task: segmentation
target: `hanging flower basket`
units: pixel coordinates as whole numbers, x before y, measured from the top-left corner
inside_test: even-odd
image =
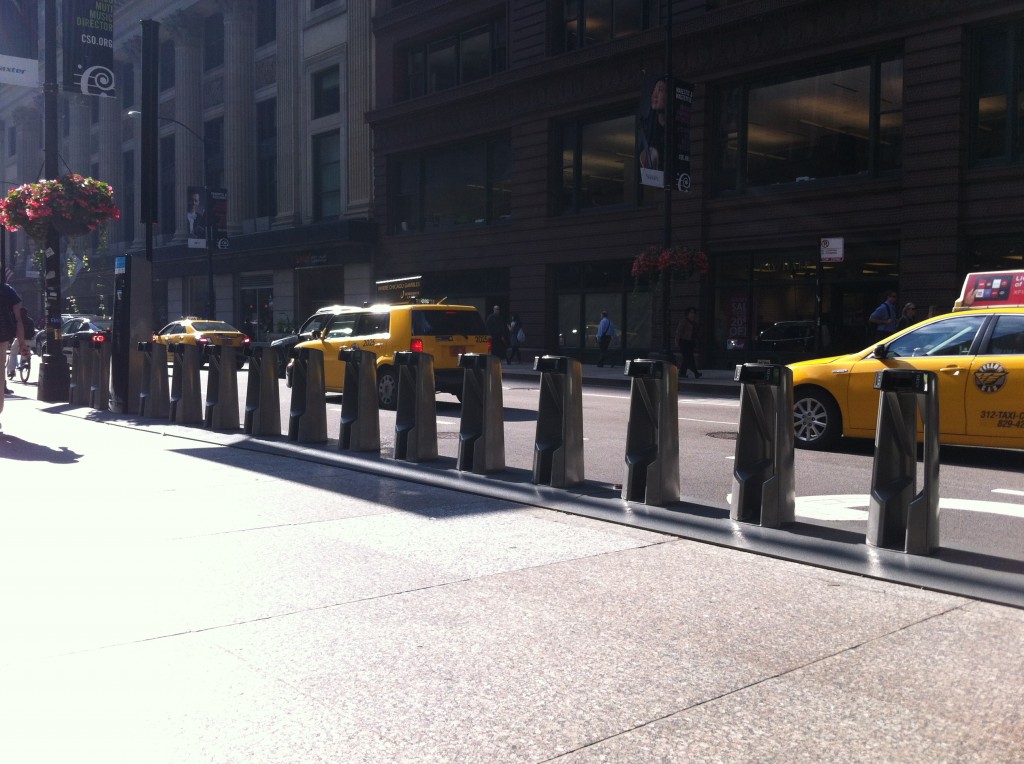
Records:
[[[68,236],[84,235],[111,219],[118,220],[121,214],[113,201],[113,188],[105,182],[75,174],[68,174],[56,180],[42,180],[35,183],[27,183],[11,191],[0,203],[0,223],[11,231],[22,229],[32,238],[38,241],[45,241],[50,223],[62,233]]]
[[[656,282],[666,275],[670,279],[677,276],[686,279],[698,274],[705,274],[708,270],[708,259],[703,251],[690,249],[682,245],[668,247],[650,246],[638,255],[633,262],[632,271],[633,278],[649,277]]]

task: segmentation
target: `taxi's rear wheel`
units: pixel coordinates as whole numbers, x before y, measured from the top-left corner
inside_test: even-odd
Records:
[[[834,399],[825,391],[813,389],[797,390],[794,399],[793,418],[795,434],[795,446],[816,450],[823,450],[833,447],[838,441],[842,432],[841,412]]]
[[[385,366],[378,369],[377,376],[377,389],[379,405],[381,409],[393,410],[397,408],[398,382],[394,368]]]

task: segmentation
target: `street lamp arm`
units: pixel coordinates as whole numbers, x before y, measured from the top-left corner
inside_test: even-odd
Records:
[[[206,142],[205,138],[192,128],[180,121],[174,118],[158,115],[157,119],[178,125],[184,129],[198,140],[205,146]],[[133,119],[140,119],[143,115],[141,111],[135,110],[128,110],[127,115]]]

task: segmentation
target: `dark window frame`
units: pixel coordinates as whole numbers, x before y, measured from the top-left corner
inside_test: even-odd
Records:
[[[558,0],[550,6],[551,52],[557,55],[631,36],[661,24],[663,0]],[[598,37],[589,32],[588,17],[588,8],[594,8],[599,4],[605,5],[608,13],[607,33]],[[639,17],[636,24],[626,24],[627,11]]]
[[[713,174],[713,187],[716,197],[733,196],[792,188],[809,184],[847,183],[858,178],[873,179],[902,173],[902,141],[904,125],[901,115],[899,126],[899,147],[894,161],[880,150],[882,114],[903,113],[902,98],[900,108],[884,111],[881,107],[882,94],[881,73],[883,67],[897,62],[903,67],[903,51],[889,49],[856,57],[837,60],[803,71],[794,71],[768,78],[728,84],[719,88],[716,99]],[[813,79],[833,73],[838,74],[868,67],[869,74],[867,151],[864,170],[855,172],[836,172],[783,181],[750,182],[749,161],[750,96],[752,92]],[[726,125],[726,100],[733,101],[736,134],[734,163],[726,165],[729,136]]]
[[[334,220],[340,218],[342,211],[342,187],[340,133],[338,128],[313,135],[311,139],[313,198],[313,221]],[[327,185],[329,167],[337,167],[337,185]],[[333,146],[338,156],[325,160],[324,147],[329,145]],[[327,201],[336,197],[337,212],[325,212]]]
[[[341,74],[339,64],[333,64],[311,73],[310,77],[312,98],[311,99],[311,115],[313,119],[317,119],[339,113],[341,109]]]
[[[495,225],[510,221],[512,216],[511,183],[512,178],[511,141],[508,135],[493,135],[454,144],[448,144],[419,152],[392,157],[389,162],[388,203],[388,233],[401,234],[455,230],[482,225]],[[482,160],[478,168],[482,174],[475,184],[483,190],[483,217],[460,222],[429,224],[428,175],[430,166],[451,164],[445,159],[455,154],[470,156],[477,152]],[[410,173],[408,187],[402,182],[406,172]],[[506,161],[501,161],[502,151]]]
[[[395,69],[399,79],[396,90],[401,101],[448,90],[495,75],[507,69],[508,59],[507,23],[504,15],[481,21],[420,40],[406,43],[399,48],[398,60],[403,63]],[[467,63],[473,49],[468,43],[472,40],[485,34],[489,39],[489,59],[484,66],[475,67],[477,74],[467,72]],[[441,82],[431,81],[431,52],[438,53],[451,46],[452,55],[450,76]]]
[[[624,173],[622,201],[612,204],[587,204],[583,203],[585,187],[584,159],[585,155],[584,134],[588,128],[621,120],[632,141],[630,155],[636,157],[636,119],[634,106],[625,106],[584,115],[557,123],[553,136],[553,166],[556,170],[552,179],[552,214],[557,215],[585,214],[596,211],[603,212],[613,209],[629,209],[639,206],[643,197],[637,165],[633,164],[634,172]],[[572,141],[570,164],[566,164],[564,158],[568,141]],[[570,188],[566,183],[566,168],[571,168],[572,183]]]
[[[971,39],[970,78],[969,151],[970,165],[977,167],[1024,163],[1024,18],[1013,22],[973,29]],[[1003,135],[999,153],[990,153],[982,147],[982,132],[992,132],[992,127],[983,124],[981,102],[985,97],[1005,98],[1003,114]],[[994,40],[1005,47],[1001,52],[1004,58],[1000,72],[988,70],[984,65],[988,56],[994,53]],[[986,73],[1002,78],[1002,93],[982,89],[993,85],[981,82]]]

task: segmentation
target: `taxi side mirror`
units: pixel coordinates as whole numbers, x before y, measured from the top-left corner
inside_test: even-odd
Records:
[[[885,344],[880,344],[875,347],[873,353],[874,357],[881,360],[886,358],[888,354],[887,348]]]

